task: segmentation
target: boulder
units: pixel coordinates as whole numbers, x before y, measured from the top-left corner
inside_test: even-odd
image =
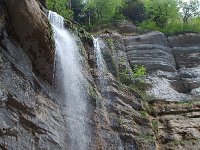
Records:
[[[132,22],[125,20],[121,21],[120,21],[116,23],[117,28],[120,34],[121,32],[121,34],[128,33],[134,33],[138,31],[138,29]]]
[[[49,82],[50,84],[53,82],[53,78],[54,56],[54,52],[55,54],[54,48],[52,34],[48,20],[46,16],[42,11],[37,1],[33,0],[6,0],[7,14],[7,19],[8,29],[9,33],[13,35],[15,39],[16,39],[20,42],[23,49],[27,54],[31,60],[34,72],[45,80]]]

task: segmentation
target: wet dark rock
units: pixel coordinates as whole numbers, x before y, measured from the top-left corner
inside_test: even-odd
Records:
[[[46,7],[46,0],[39,0],[41,4],[45,7]]]
[[[8,0],[6,1],[7,15],[7,20],[8,28],[9,33],[13,35],[15,39],[19,41],[22,47],[26,52],[31,61],[33,68],[34,72],[45,80],[47,80],[52,85],[53,75],[54,53],[54,49],[51,29],[46,16],[42,11],[39,6],[38,2],[34,0],[23,0],[19,1],[13,0]],[[21,8],[19,9],[14,9],[16,8]]]
[[[47,149],[52,148],[58,150],[65,146],[65,123],[62,114],[61,110],[60,105],[58,105],[59,100],[59,96],[57,96],[52,91],[47,89],[51,89],[47,83],[44,87],[44,83],[40,82],[36,85],[34,81],[36,77],[32,70],[31,60],[29,58],[25,53],[18,42],[12,39],[10,35],[7,34],[5,30],[2,36],[3,38],[0,44],[0,110],[0,149],[19,149],[23,150],[30,149]],[[53,99],[57,97],[57,103]]]

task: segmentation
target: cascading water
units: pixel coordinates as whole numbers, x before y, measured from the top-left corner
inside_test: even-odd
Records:
[[[106,46],[102,40],[98,38],[93,38],[94,48],[94,50],[96,58],[97,71],[98,77],[98,83],[100,87],[101,93],[104,96],[108,98],[108,97],[107,89],[108,83],[106,78],[107,72],[106,64],[102,54],[102,48],[103,50]]]
[[[65,149],[72,150],[85,150],[89,149],[88,147],[88,143],[90,140],[88,135],[86,119],[87,107],[86,100],[87,102],[87,94],[83,91],[86,91],[87,82],[82,73],[81,72],[82,67],[80,63],[81,63],[82,58],[79,53],[79,49],[77,45],[77,41],[75,37],[71,33],[65,29],[64,25],[64,21],[63,17],[54,12],[50,11],[48,17],[52,26],[54,33],[55,43],[56,47],[55,74],[56,84],[59,90],[62,91],[63,97],[65,101],[65,105],[64,110],[66,119],[67,129],[69,129],[67,137],[69,141],[68,142],[69,146]]]

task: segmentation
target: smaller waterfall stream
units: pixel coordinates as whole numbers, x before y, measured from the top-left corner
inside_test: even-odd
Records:
[[[94,49],[96,60],[97,71],[98,77],[98,85],[100,86],[100,90],[102,95],[107,98],[109,97],[108,94],[107,85],[108,87],[107,71],[107,69],[105,61],[103,57],[103,55],[102,51],[106,46],[105,44],[101,39],[97,38],[93,38],[94,45]]]
[[[86,118],[87,108],[87,95],[84,88],[87,84],[86,80],[81,72],[82,67],[80,63],[81,61],[81,57],[79,53],[79,49],[77,45],[77,41],[75,37],[71,33],[65,29],[64,25],[64,21],[63,17],[54,12],[50,11],[48,17],[53,28],[56,48],[56,66],[55,70],[56,70],[55,76],[56,80],[56,84],[59,90],[62,91],[64,101],[64,107],[65,117],[68,131],[67,135],[69,147],[65,148],[68,150],[88,150],[88,144],[89,140],[87,134],[88,133],[87,128]]]

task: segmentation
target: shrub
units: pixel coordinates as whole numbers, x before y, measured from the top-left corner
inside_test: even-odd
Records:
[[[200,25],[199,27],[200,22],[200,18],[196,18],[187,23],[183,23],[183,22],[179,20],[177,21],[172,20],[169,22],[168,23],[164,28],[160,28],[157,26],[156,26],[155,22],[154,22],[150,20],[144,21],[144,22],[140,24],[140,26],[143,30],[152,31],[156,31],[154,30],[162,32],[168,35],[172,35],[178,33],[183,33],[192,32],[199,33],[200,31]]]
[[[143,66],[134,65],[134,69],[133,76],[135,78],[139,78],[144,77],[147,73],[146,72],[146,68]]]

